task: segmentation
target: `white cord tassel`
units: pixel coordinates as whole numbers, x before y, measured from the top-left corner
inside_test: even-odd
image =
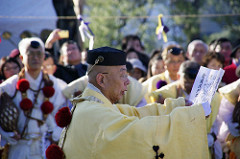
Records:
[[[78,19],[79,19],[81,23],[79,27],[79,30],[82,41],[85,42],[85,35],[89,40],[89,50],[92,50],[93,49],[94,41],[94,35],[90,28],[89,28],[88,24],[89,24],[88,22],[84,22],[84,21],[81,16],[80,14],[78,17]]]

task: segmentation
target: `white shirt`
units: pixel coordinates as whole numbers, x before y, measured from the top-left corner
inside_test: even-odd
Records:
[[[27,133],[23,140],[19,140],[16,145],[11,146],[15,148],[10,149],[9,153],[10,153],[11,158],[19,159],[27,156],[31,158],[35,158],[26,152],[28,152],[36,156],[44,156],[44,153],[42,149],[44,144],[39,139],[43,138],[47,131],[53,131],[53,134],[59,135],[58,133],[54,133],[55,130],[58,131],[54,118],[55,114],[62,106],[66,106],[66,99],[61,92],[62,88],[58,85],[57,78],[54,77],[49,74],[49,78],[54,82],[53,88],[56,90],[53,96],[48,99],[53,104],[54,108],[53,112],[48,115],[46,120],[44,124],[39,127],[37,121],[31,119],[29,120],[27,129],[24,131]],[[16,95],[13,99],[13,101],[20,112],[17,125],[18,131],[20,135],[24,128],[25,124],[26,117],[19,104],[22,99],[20,91],[18,91]],[[0,89],[2,92],[6,92],[9,96],[13,96],[16,90],[16,84],[18,80],[18,75],[15,75],[5,81],[0,85]],[[40,120],[43,120],[43,114],[41,108],[41,106],[44,101],[44,96],[42,91],[40,91],[37,97],[37,101],[34,105],[32,111],[31,116]],[[30,88],[34,90],[38,90],[40,84],[42,79],[43,74],[41,71],[38,77],[34,79],[29,75],[27,71],[25,71],[25,77],[29,82]],[[34,103],[34,93],[32,90],[28,89],[26,93],[28,98]],[[22,145],[25,140],[29,144],[23,150]],[[25,152],[24,156],[19,155],[17,154],[24,150]],[[43,81],[40,88],[44,88],[44,83]],[[55,140],[61,136],[54,136]],[[39,141],[40,142],[36,142],[36,140]],[[10,150],[14,149],[13,151]]]

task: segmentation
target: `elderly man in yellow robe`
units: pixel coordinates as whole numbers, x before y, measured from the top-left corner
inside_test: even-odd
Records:
[[[188,158],[195,159],[208,159],[207,135],[205,122],[206,114],[202,104],[195,104],[186,108],[184,98],[172,99],[166,99],[164,105],[155,103],[142,107],[138,108],[122,104],[115,104],[119,99],[123,97],[129,83],[126,68],[126,56],[125,52],[109,47],[103,47],[89,51],[87,61],[90,65],[88,72],[88,84],[81,97],[78,97],[73,100],[76,104],[73,108],[73,114],[71,122],[65,131],[66,135],[62,142],[62,148],[67,159],[91,159],[95,158],[102,159],[158,159],[162,158],[173,159],[184,159]],[[210,108],[209,103],[206,107]]]
[[[199,70],[200,66],[198,63],[191,61],[186,61],[181,64],[178,74],[178,80],[177,81],[167,85],[157,90],[152,92],[150,95],[152,102],[156,102],[163,103],[164,99],[167,98],[173,98],[184,97],[187,105],[191,105],[191,101],[189,101],[190,93],[192,89],[195,79]],[[215,93],[215,94],[211,103],[211,107],[212,111],[210,115],[206,120],[208,137],[208,143],[209,147],[212,151],[212,155],[216,156],[213,158],[222,158],[222,153],[221,146],[220,142],[216,141],[216,137],[218,133],[220,128],[219,124],[220,120],[216,120],[218,113],[221,100],[221,97],[219,93]]]
[[[149,97],[149,94],[157,89],[157,84],[160,80],[165,82],[168,84],[173,82],[177,80],[177,73],[181,64],[182,63],[184,62],[186,58],[183,49],[176,45],[170,45],[164,49],[162,53],[163,63],[164,61],[164,66],[166,71],[160,74],[153,76],[147,80],[142,84],[147,91],[146,95],[145,96],[147,103],[150,103],[151,101]]]

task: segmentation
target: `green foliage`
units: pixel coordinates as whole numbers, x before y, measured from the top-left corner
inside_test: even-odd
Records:
[[[240,16],[225,16],[209,17],[205,17],[199,18],[194,16],[187,18],[174,18],[175,23],[181,27],[187,37],[187,41],[189,42],[194,39],[198,38],[202,39],[207,42],[209,42],[216,38],[224,37],[235,40],[239,37],[235,36],[240,34],[238,25],[240,21]],[[194,15],[215,14],[240,14],[240,0],[209,0],[205,1],[197,0],[176,0],[171,3],[172,9],[171,7],[170,13],[176,15],[182,14],[189,15]],[[208,27],[213,27],[208,25],[210,21],[215,23],[218,27],[210,33],[205,33],[200,30]]]
[[[204,5],[204,1],[198,0],[176,0],[171,3],[172,8],[171,6],[170,13],[173,15],[198,15],[202,6]],[[186,36],[188,41],[190,41],[193,39],[197,38],[201,38],[200,31],[200,18],[194,16],[192,17],[177,17],[173,18],[173,19],[177,25],[178,25],[182,28],[184,33]]]
[[[85,5],[84,16],[85,16],[89,17],[85,20],[91,22],[89,26],[91,28],[95,35],[95,42],[94,47],[106,46],[106,45],[120,48],[121,40],[124,36],[122,29],[127,25],[128,21],[132,20],[131,17],[133,18],[136,16],[141,16],[146,15],[146,11],[145,7],[147,3],[151,3],[152,0],[125,1],[115,0],[106,0],[102,1],[96,0],[88,0],[86,6]],[[147,28],[142,27],[141,31]],[[127,16],[131,18],[129,18],[125,17]]]
[[[240,22],[240,16],[199,17],[199,15],[216,14],[240,14],[240,0],[208,0],[204,1],[200,0],[170,0],[172,1],[163,0],[159,1],[155,0],[131,0],[127,1],[113,0],[106,0],[102,1],[98,0],[88,0],[85,5],[83,13],[85,21],[91,22],[89,26],[93,31],[95,35],[95,41],[94,48],[102,46],[111,46],[121,49],[121,41],[124,36],[128,34],[137,34],[142,40],[146,49],[146,52],[150,52],[151,50],[160,48],[163,44],[162,40],[157,40],[157,36],[155,35],[155,31],[157,24],[157,20],[156,16],[161,13],[165,15],[179,15],[172,18],[164,18],[165,24],[170,28],[170,32],[167,34],[170,41],[173,40],[185,47],[187,43],[194,39],[202,39],[208,43],[212,40],[223,36],[233,40],[237,39],[240,32],[239,24]],[[145,18],[144,16],[153,16],[154,14],[155,18]],[[213,23],[217,27],[210,26],[209,22]],[[183,17],[180,15],[193,15]],[[143,16],[142,19],[136,16]],[[86,42],[84,47],[88,47]],[[210,31],[205,31],[210,29]]]

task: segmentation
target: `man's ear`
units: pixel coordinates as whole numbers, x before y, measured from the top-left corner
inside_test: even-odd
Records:
[[[96,81],[99,86],[104,87],[105,86],[104,79],[104,75],[100,73],[98,73],[96,77]]]

